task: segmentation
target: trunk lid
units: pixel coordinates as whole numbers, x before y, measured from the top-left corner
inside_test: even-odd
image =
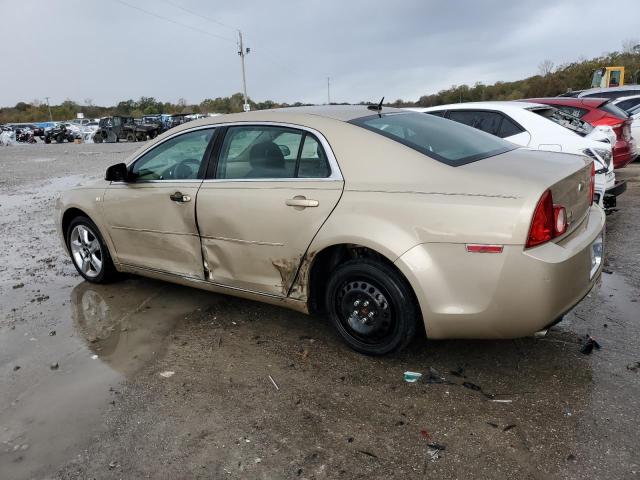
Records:
[[[591,203],[591,199],[589,198],[591,177],[591,163],[588,164],[574,173],[553,184],[550,188],[552,195],[554,205],[558,205],[562,206],[566,209],[567,219],[567,229],[566,236],[578,226],[588,213]]]

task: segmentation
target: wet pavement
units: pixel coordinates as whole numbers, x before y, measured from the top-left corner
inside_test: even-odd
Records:
[[[608,218],[606,271],[599,286],[545,338],[529,338],[511,341],[415,341],[406,352],[383,358],[367,358],[346,349],[324,320],[269,306],[132,276],[106,287],[83,283],[58,244],[52,217],[54,193],[87,178],[101,175],[107,166],[122,160],[137,146],[124,144],[98,145],[41,145],[0,148],[0,234],[5,248],[0,251],[0,478],[404,478],[640,478],[640,367],[640,237],[640,164],[633,164],[618,174],[631,182],[617,212]],[[585,334],[594,337],[602,347],[586,356],[579,351]],[[401,375],[407,370],[422,372],[431,383],[406,384]]]

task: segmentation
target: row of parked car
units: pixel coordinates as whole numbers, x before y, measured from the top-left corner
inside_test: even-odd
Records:
[[[134,141],[143,141],[151,139],[169,129],[203,116],[198,114],[160,114],[156,115],[148,115],[141,118],[134,118],[130,116],[111,116],[98,119],[76,119],[60,122],[18,123],[0,125],[0,145],[7,145],[13,143],[36,143],[38,138],[47,143],[57,142],[55,143],[72,142],[79,140],[88,143],[117,142],[121,140]]]
[[[414,108],[410,110],[436,115],[471,126],[521,146],[541,150],[587,155],[593,158],[596,165],[595,201],[609,212],[616,206],[616,198],[626,190],[626,182],[615,180],[615,169],[623,168],[637,157],[640,138],[640,86],[637,93],[632,90],[633,86],[616,88],[598,89],[582,91],[578,97],[561,97],[537,98],[513,101],[475,102],[444,105],[425,108]],[[608,98],[601,97],[605,92]]]

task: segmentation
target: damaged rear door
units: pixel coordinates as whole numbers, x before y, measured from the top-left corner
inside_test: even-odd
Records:
[[[226,127],[215,148],[217,157],[199,191],[196,209],[207,278],[211,282],[231,287],[280,296],[287,295],[306,250],[317,232],[333,210],[343,191],[343,180],[327,141],[317,132],[300,127],[253,124]]]

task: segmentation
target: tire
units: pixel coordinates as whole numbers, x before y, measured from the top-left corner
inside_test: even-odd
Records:
[[[367,355],[383,355],[401,350],[409,344],[415,335],[419,313],[411,288],[403,276],[392,267],[380,261],[372,259],[354,259],[339,265],[333,272],[326,289],[325,305],[331,321],[342,339],[354,350]]]
[[[56,143],[63,143],[65,137],[64,136],[60,134],[61,135],[56,136],[55,141],[56,139]]]
[[[136,140],[136,138],[134,134],[132,133],[128,133],[126,136],[126,140],[129,142],[135,142]]]
[[[51,138],[49,137],[45,137],[44,140],[45,144],[50,144],[51,142]]]
[[[82,216],[78,216],[71,221],[66,233],[66,242],[73,264],[80,275],[86,280],[92,283],[108,283],[116,279],[118,273],[116,270],[107,247],[96,226],[89,218]],[[86,237],[83,232],[87,232]]]
[[[96,133],[93,138],[94,143],[102,143],[103,141],[102,135],[98,133]]]
[[[152,131],[151,131],[149,135],[149,139],[154,139],[158,134],[158,132],[154,130]]]

